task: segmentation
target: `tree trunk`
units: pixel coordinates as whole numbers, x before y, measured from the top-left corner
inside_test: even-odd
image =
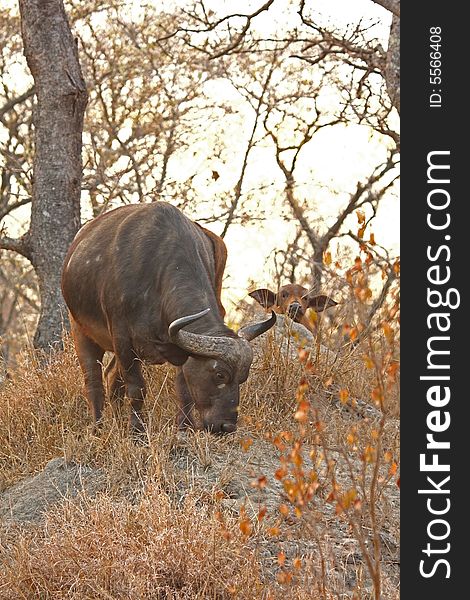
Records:
[[[386,61],[386,80],[387,90],[393,104],[400,114],[400,17],[394,15],[392,21],[389,38],[389,42]]]
[[[60,277],[65,254],[80,224],[80,198],[82,171],[82,161],[81,156],[83,121],[87,98],[86,86],[81,72],[76,44],[71,32],[62,0],[19,0],[24,51],[28,65],[34,78],[37,101],[33,117],[35,129],[35,156],[33,166],[34,177],[30,228],[25,241],[28,248],[28,255],[37,273],[41,304],[40,316],[34,339],[35,348],[48,349],[61,343],[63,326],[67,321],[67,314],[60,290]]]
[[[324,253],[325,249],[323,245],[318,244],[314,248],[312,260],[311,290],[314,293],[319,294],[321,291],[323,277],[324,261]]]

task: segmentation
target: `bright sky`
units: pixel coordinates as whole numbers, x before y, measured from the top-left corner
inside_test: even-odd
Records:
[[[379,156],[385,156],[384,141],[362,126],[328,128],[315,135],[306,148],[304,160],[299,164],[300,172],[299,179],[305,187],[315,190],[312,194],[319,215],[327,221],[335,216],[347,197],[341,193],[336,197],[331,194],[331,189],[342,191],[354,189],[355,184],[369,175]],[[238,299],[246,296],[247,285],[251,278],[261,287],[270,286],[272,276],[266,266],[266,259],[271,256],[276,248],[282,247],[282,239],[289,240],[295,228],[295,223],[289,224],[275,216],[266,221],[261,231],[258,224],[251,226],[231,226],[225,239],[230,252],[226,271],[230,274],[230,289],[226,293],[226,298],[237,304]],[[373,33],[382,35],[382,44],[386,48],[391,20],[390,13],[370,0],[316,0],[309,5],[315,10],[316,17],[321,16],[321,24],[332,24],[341,28],[363,20],[380,23]],[[372,228],[377,241],[395,255],[399,255],[399,213],[398,190],[396,189],[382,200]],[[295,26],[297,17],[289,0],[278,0],[277,5],[279,12],[278,22],[280,27]],[[256,19],[257,32],[269,34],[273,27],[273,13],[266,12]],[[207,4],[223,13],[229,6],[233,11],[233,3],[229,0],[213,0]],[[250,8],[260,4],[256,0],[236,5],[238,10],[249,12]],[[259,154],[255,172],[263,167],[264,157]],[[352,220],[352,228],[357,227],[357,220]],[[269,205],[265,211],[269,216]]]
[[[364,127],[356,126],[342,127],[326,128],[315,136],[304,149],[297,176],[301,192],[313,203],[319,217],[327,223],[334,217],[347,198],[347,192],[353,190],[358,180],[364,180],[385,153],[384,141]],[[276,248],[283,247],[295,230],[295,222],[288,223],[273,213],[270,197],[260,198],[261,204],[264,208],[266,220],[261,227],[258,223],[245,226],[231,225],[225,239],[229,253],[226,284],[225,301],[237,303],[241,298],[246,298],[249,281],[253,280],[261,287],[270,286],[272,277],[266,264]],[[383,37],[382,44],[386,46],[391,15],[381,7],[370,0],[315,0],[311,5],[317,17],[322,14],[321,22],[344,27],[352,23],[356,23],[362,18],[380,23],[379,30]],[[382,201],[372,229],[378,242],[398,255],[399,249],[398,221],[399,217],[398,189]],[[276,0],[277,10],[272,10],[259,16],[256,21],[257,32],[269,34],[275,28],[289,27],[295,25],[297,17],[289,0]],[[282,191],[282,179],[277,168],[272,167],[272,149],[268,160],[267,149],[259,148],[251,155],[250,168],[244,189],[255,189],[259,174],[271,176],[273,182],[278,182]],[[198,192],[208,197],[231,175],[216,165],[222,178],[208,186],[206,179]],[[217,12],[234,11],[232,0],[206,0],[206,6]],[[237,4],[237,11],[244,12],[260,5],[259,0],[250,0]],[[215,97],[220,99],[220,95],[234,96],[229,84],[217,89],[217,84],[213,91]],[[194,160],[193,156],[181,156],[182,163],[173,166],[173,175],[177,178],[178,172],[185,160]],[[219,234],[224,224],[213,224],[209,227]],[[240,117],[240,127],[243,132],[244,119]],[[175,5],[175,0],[168,0],[169,6]],[[207,139],[201,141],[201,145],[207,145]]]

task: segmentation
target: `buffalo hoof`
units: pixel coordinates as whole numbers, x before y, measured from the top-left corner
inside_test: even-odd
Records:
[[[221,426],[221,433],[231,433],[235,432],[237,427],[236,424],[230,423],[223,423]]]

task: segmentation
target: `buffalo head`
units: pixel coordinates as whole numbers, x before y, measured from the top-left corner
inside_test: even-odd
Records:
[[[306,315],[307,310],[310,308],[314,309],[317,313],[329,308],[337,305],[337,303],[329,297],[325,295],[315,295],[303,286],[296,284],[289,284],[281,287],[277,293],[265,288],[258,289],[248,294],[266,309],[273,307],[274,310],[280,314],[285,314],[295,321],[302,324],[313,332],[313,327]]]
[[[234,337],[197,334],[185,330],[184,327],[198,320],[208,313],[210,308],[192,315],[185,316],[171,323],[168,330],[169,338],[173,343],[188,353],[189,357],[182,367],[178,383],[180,396],[185,396],[187,411],[179,425],[186,426],[192,424],[190,413],[192,408],[196,407],[201,417],[203,428],[216,433],[226,433],[235,431],[238,416],[239,396],[239,387],[248,377],[253,355],[249,342],[268,330],[276,321],[276,314],[272,312],[271,318],[265,321],[244,327]]]

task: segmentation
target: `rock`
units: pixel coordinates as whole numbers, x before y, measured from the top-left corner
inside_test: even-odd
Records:
[[[277,321],[274,327],[269,330],[266,335],[255,339],[252,343],[254,354],[254,372],[257,366],[264,361],[266,356],[272,357],[274,353],[272,351],[273,343],[276,347],[276,354],[278,350],[288,361],[299,362],[299,348],[303,348],[310,353],[310,359],[316,364],[320,364],[323,370],[332,369],[340,358],[340,354],[322,344],[317,343],[315,336],[303,325],[295,322],[285,315],[277,315]],[[335,382],[329,389],[325,389],[325,395],[330,405],[335,406],[343,415],[360,420],[365,419],[377,420],[381,418],[382,414],[380,410],[364,400],[359,398],[350,398],[347,403],[341,402],[339,395],[341,387]]]
[[[0,521],[5,524],[14,522],[19,523],[38,522],[50,506],[67,498],[73,498],[84,491],[88,494],[94,494],[104,486],[105,478],[100,470],[67,462],[62,458],[55,458],[48,462],[43,471],[16,484],[4,491],[0,496]]]

